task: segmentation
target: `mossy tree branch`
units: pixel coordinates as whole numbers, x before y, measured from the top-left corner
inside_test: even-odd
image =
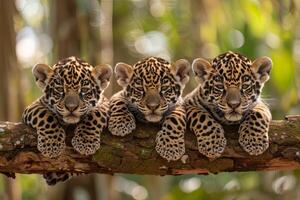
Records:
[[[4,122],[0,122],[0,172],[12,176],[16,173],[43,173],[53,171],[61,171],[91,173],[95,172],[109,174],[119,173],[140,174],[163,175],[194,174],[202,174],[237,171],[255,171],[278,170],[284,170],[300,168],[300,116],[289,116],[284,120],[280,120],[272,121],[269,134],[271,142],[270,147],[263,155],[257,156],[250,156],[242,150],[238,143],[237,127],[226,127],[227,147],[222,157],[212,161],[203,156],[197,151],[196,140],[193,134],[187,131],[186,138],[186,153],[181,160],[174,162],[168,162],[161,158],[154,150],[155,142],[155,136],[160,127],[158,127],[142,124],[138,124],[137,129],[133,134],[123,138],[113,136],[107,131],[101,135],[102,143],[100,150],[95,155],[87,157],[82,156],[75,152],[70,145],[70,140],[72,136],[72,129],[68,130],[67,147],[65,153],[57,159],[51,159],[41,156],[36,147],[36,135],[35,131],[21,123]]]

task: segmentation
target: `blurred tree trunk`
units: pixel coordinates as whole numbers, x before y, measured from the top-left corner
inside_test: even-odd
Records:
[[[21,86],[22,86],[22,78],[21,73],[22,71],[17,60],[15,48],[16,44],[16,34],[14,29],[14,25],[13,18],[16,11],[14,1],[0,1],[0,8],[1,11],[0,16],[0,29],[1,33],[0,42],[2,47],[0,50],[0,71],[1,69],[0,78],[0,95],[1,93],[0,100],[1,105],[0,110],[0,120],[19,121],[21,118],[21,114],[24,108],[23,94]]]
[[[102,0],[101,2],[101,6],[100,10],[101,14],[100,35],[100,42],[101,48],[98,63],[105,63],[109,64],[113,66],[114,53],[113,44],[113,1],[106,0]],[[112,96],[114,87],[113,86],[115,83],[114,79],[112,76],[111,83],[105,93],[108,97]]]
[[[109,64],[113,67],[113,58],[114,54],[113,43],[113,1],[107,0],[102,0],[100,3],[100,20],[101,22],[99,27],[100,29],[100,55],[97,60],[97,63],[104,63]],[[119,195],[114,188],[115,177],[110,175],[105,175],[101,174],[96,176],[96,182],[97,180],[96,186],[98,186],[98,199],[105,200],[115,200],[119,199]],[[113,86],[115,83],[113,77],[111,79],[111,83],[106,90],[104,94],[108,97],[111,97],[113,93]]]
[[[80,30],[79,28],[80,22],[78,18],[78,9],[75,0],[68,0],[64,1],[56,0],[52,2],[51,9],[51,15],[52,15],[51,19],[53,19],[52,26],[52,35],[54,47],[54,60],[56,60],[70,56],[76,56],[80,57],[80,52],[81,48],[80,41]]]
[[[189,10],[189,11],[194,14],[191,14],[188,19],[187,27],[190,31],[190,34],[187,35],[185,39],[191,43],[188,44],[194,53],[193,54],[193,55],[197,55],[199,57],[203,56],[203,47],[205,46],[203,40],[202,42],[201,33],[201,26],[206,17],[205,2],[203,1],[198,1],[190,0],[185,2],[181,2],[182,6],[186,6],[185,10]],[[193,80],[188,82],[184,89],[183,94],[184,96],[192,91],[195,87],[195,83]],[[179,56],[181,59],[180,55],[184,55],[186,53],[184,52],[179,52]],[[185,56],[190,56],[190,53]],[[179,47],[178,49],[183,49]],[[193,59],[195,58],[190,58]]]
[[[21,69],[19,65],[17,60],[15,48],[16,44],[16,35],[14,27],[14,23],[13,19],[16,12],[14,1],[0,1],[0,31],[1,35],[0,37],[0,41],[2,48],[0,48],[0,114],[0,119],[10,121],[19,121],[20,119],[21,113],[24,107],[23,94],[21,86]],[[16,200],[21,199],[21,194],[19,186],[17,181],[4,177],[5,187],[6,199],[11,200]]]

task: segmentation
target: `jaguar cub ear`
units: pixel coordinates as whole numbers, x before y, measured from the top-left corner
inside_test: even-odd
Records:
[[[115,67],[115,72],[117,79],[118,84],[123,87],[126,87],[129,83],[131,79],[133,74],[133,70],[132,66],[129,65],[125,63],[119,62],[121,63],[117,63]]]
[[[92,74],[96,80],[102,90],[103,90],[108,86],[110,82],[110,78],[112,74],[112,69],[110,65],[106,64],[102,64],[94,67],[92,71]]]
[[[199,79],[201,83],[207,79],[208,77],[209,72],[212,70],[212,66],[211,66],[210,62],[209,62],[206,60],[202,58],[198,58],[194,60],[192,64],[192,67],[195,74]]]
[[[174,63],[171,65],[170,70],[172,74],[178,82],[179,80],[183,86],[184,85],[189,81],[189,79],[190,63],[186,60],[185,59],[181,59],[179,60],[178,60]]]
[[[263,57],[258,58],[253,62],[252,67],[252,71],[254,72],[261,82],[261,83],[265,83],[269,78],[269,76],[272,66],[272,60],[268,57],[265,56]]]
[[[45,87],[49,79],[53,73],[53,71],[51,67],[45,64],[37,64],[33,67],[32,72],[35,77],[37,85],[42,89]]]

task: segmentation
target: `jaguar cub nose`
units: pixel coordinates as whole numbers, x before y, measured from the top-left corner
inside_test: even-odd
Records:
[[[234,101],[229,101],[227,102],[229,106],[233,109],[237,108],[237,106],[238,108],[241,103],[239,100],[232,100]]]
[[[241,102],[241,98],[239,89],[235,87],[229,87],[227,91],[226,99],[227,101],[228,106],[229,106],[233,109],[238,108],[236,107],[240,106]]]
[[[77,109],[79,105],[79,101],[77,97],[72,95],[73,96],[67,96],[65,100],[65,107],[71,112]]]
[[[156,110],[159,106],[159,104],[155,102],[149,102],[151,103],[147,103],[146,106],[151,110]]]
[[[158,92],[155,88],[152,88],[148,89],[145,99],[145,103],[147,107],[148,108],[153,111],[157,109],[159,107],[161,99],[160,100],[160,96]]]
[[[68,110],[72,112],[72,111],[77,110],[75,109],[79,106],[76,104],[70,103],[65,105]]]

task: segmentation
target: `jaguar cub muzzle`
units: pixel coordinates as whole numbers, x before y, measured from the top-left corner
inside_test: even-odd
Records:
[[[72,123],[70,124],[77,123],[80,121],[80,114],[78,113],[78,109],[80,105],[80,100],[79,95],[74,92],[69,92],[71,93],[67,94],[64,100],[64,105],[67,111],[63,117],[63,120],[67,123]]]
[[[146,111],[145,116],[146,120],[150,121],[151,122],[159,122],[162,118],[162,113],[157,110],[159,109],[161,102],[161,98],[158,91],[154,88],[149,88],[145,97],[145,105],[148,110]]]
[[[231,87],[227,89],[226,101],[227,101],[228,106],[234,110],[235,109],[239,107],[241,103],[241,98],[239,89],[235,87]]]
[[[237,121],[241,119],[242,118],[242,114],[240,108],[241,103],[241,99],[240,90],[236,87],[229,87],[227,88],[226,97],[226,102],[229,108],[228,110],[230,110],[225,113],[225,118],[230,121]]]

